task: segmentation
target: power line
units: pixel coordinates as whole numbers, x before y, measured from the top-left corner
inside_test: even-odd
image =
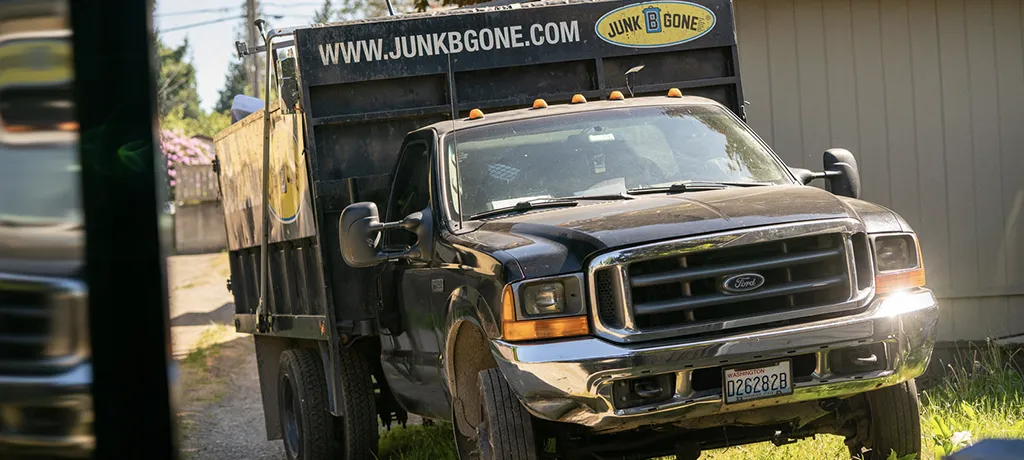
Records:
[[[246,15],[234,16],[224,17],[217,19],[193,23],[173,27],[165,29],[159,29],[158,33],[166,33],[178,31],[209,25],[217,24],[222,22],[246,18]],[[295,14],[264,14],[263,16],[272,19],[282,19],[286,17],[306,17],[305,15]]]
[[[179,11],[155,14],[154,17],[178,16],[185,15],[203,14],[207,13],[222,12],[229,12],[239,9],[236,7],[226,7],[222,8],[202,9],[193,10]]]
[[[161,33],[165,33],[183,30],[201,26],[210,25],[227,21],[235,20],[246,17],[243,15],[238,15],[236,16],[224,17],[222,18],[211,20],[194,23],[159,30],[157,31]]]

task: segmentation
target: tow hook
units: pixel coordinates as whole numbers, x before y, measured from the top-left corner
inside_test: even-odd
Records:
[[[771,438],[771,442],[776,446],[780,446],[797,442],[797,440],[787,435],[784,435],[781,430],[776,430]]]

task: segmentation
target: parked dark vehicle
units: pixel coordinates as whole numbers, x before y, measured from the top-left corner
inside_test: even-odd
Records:
[[[215,138],[229,236],[236,329],[254,334],[268,437],[283,440],[288,459],[374,458],[379,424],[405,423],[408,412],[453,423],[460,457],[489,459],[697,457],[702,449],[762,441],[783,444],[824,432],[844,436],[852,451],[875,459],[921,452],[916,384],[930,359],[938,313],[935,298],[925,285],[918,240],[906,221],[888,209],[861,200],[856,160],[846,149],[825,150],[822,172],[788,168],[744,122],[731,2],[711,0],[703,2],[554,2],[471,9],[267,32],[283,100],[236,123]],[[826,191],[806,185],[822,178]]]
[[[91,368],[88,349],[81,207],[78,174],[78,126],[73,115],[71,42],[64,2],[55,1],[6,1],[0,16],[0,71],[0,269],[0,458],[20,458],[24,455],[43,455],[51,457],[90,457],[95,443],[92,428]]]

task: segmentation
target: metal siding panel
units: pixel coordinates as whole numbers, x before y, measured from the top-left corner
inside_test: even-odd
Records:
[[[917,228],[920,221],[919,190],[915,138],[915,119],[913,95],[913,69],[911,63],[908,8],[907,0],[890,0],[885,3],[885,8],[881,15],[883,73],[886,95],[885,107],[887,123],[887,143],[891,207]]]
[[[974,0],[965,9],[965,19],[969,76],[972,140],[972,152],[975,194],[974,212],[977,238],[975,255],[978,267],[979,287],[1000,287],[1006,285],[1005,264],[1001,254],[1001,237],[1004,228],[1000,166],[998,113],[1000,102],[997,94],[998,88],[993,30],[992,6],[990,0]]]
[[[947,205],[945,146],[942,135],[943,129],[943,107],[937,20],[934,0],[909,0],[909,17],[915,123],[914,129],[920,191],[920,215],[917,222],[911,222],[921,241],[929,284],[942,290],[948,290],[950,273],[949,260],[949,220]]]
[[[954,333],[954,319],[953,312],[955,311],[953,307],[955,301],[951,300],[939,300],[939,316],[937,334],[937,341],[949,341],[956,340],[956,337]]]
[[[1002,249],[1000,255],[1005,259],[1007,284],[1011,286],[1024,286],[1024,211],[1024,158],[1021,154],[1021,147],[1024,143],[1024,95],[1024,44],[1022,40],[1022,13],[1020,0],[994,0],[993,5],[996,63],[997,67],[999,102],[999,127],[1004,215],[1005,223],[1001,238]],[[1024,298],[1018,298],[1018,302],[1024,302]]]
[[[886,92],[882,62],[882,52],[881,29],[879,25],[881,14],[879,0],[853,0],[851,18],[854,25],[854,57],[856,69],[860,150],[854,153],[858,156],[864,199],[886,205],[891,204],[891,195],[889,185],[888,151],[886,143],[887,135],[887,120],[885,109]]]
[[[942,85],[943,115],[943,133],[947,170],[947,188],[950,220],[949,226],[951,274],[947,291],[969,291],[978,285],[976,246],[977,236],[973,218],[975,206],[973,176],[973,162],[970,155],[972,143],[969,83],[967,65],[966,33],[964,21],[950,20],[964,17],[964,0],[937,0],[937,17],[945,19],[938,31]]]
[[[747,122],[768,143],[774,145],[772,122],[771,79],[768,60],[768,44],[764,5],[764,0],[742,0],[735,4],[740,66],[745,98],[750,103],[746,108]]]
[[[800,103],[800,86],[799,75],[794,71],[799,67],[796,46],[796,36],[794,28],[794,13],[792,0],[774,0],[766,11],[766,22],[770,25],[767,30],[769,54],[769,69],[771,78],[773,134],[774,141],[773,146],[777,153],[791,166],[803,167]]]
[[[831,147],[829,119],[829,93],[821,0],[796,0],[794,15],[796,30],[796,41],[798,60],[798,76],[800,84],[800,102],[802,145],[802,154],[804,167],[815,169],[821,167],[821,155],[824,150]]]
[[[850,0],[823,0],[823,18],[825,54],[829,93],[827,97],[829,111],[831,146],[849,149],[853,152],[860,153],[859,127],[858,123],[856,72],[855,63],[853,59],[853,37],[850,4]]]

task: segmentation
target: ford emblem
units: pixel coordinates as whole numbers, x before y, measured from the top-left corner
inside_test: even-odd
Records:
[[[744,273],[725,277],[721,284],[722,290],[727,293],[740,293],[753,291],[761,287],[765,283],[765,279],[762,275],[755,273]]]

